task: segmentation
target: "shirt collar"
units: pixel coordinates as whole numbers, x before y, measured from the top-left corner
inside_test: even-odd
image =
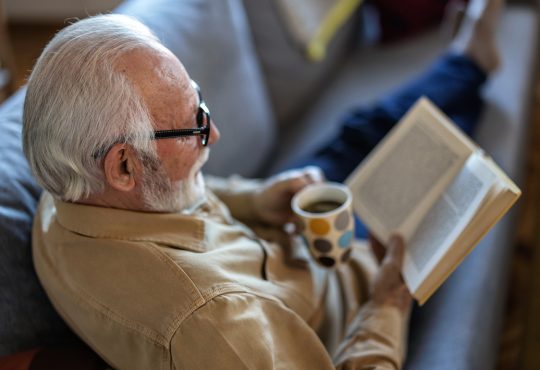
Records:
[[[167,245],[177,248],[200,252],[207,250],[205,240],[205,225],[203,220],[194,216],[175,213],[155,213],[134,211],[86,205],[55,200],[56,215],[59,224],[65,228],[82,235],[97,238],[119,239],[133,241],[153,242]]]

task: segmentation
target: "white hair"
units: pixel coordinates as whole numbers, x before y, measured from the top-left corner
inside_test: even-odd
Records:
[[[115,70],[115,62],[127,52],[136,49],[152,49],[159,41],[146,26],[132,18],[121,15],[101,15],[79,21],[60,31],[49,43],[38,60],[29,79],[23,113],[23,148],[33,173],[40,185],[56,197],[68,201],[74,201],[103,191],[105,181],[101,161],[106,152],[115,142],[128,142],[140,154],[156,157],[155,146],[150,138],[153,130],[152,120],[144,102],[131,83],[124,75]]]

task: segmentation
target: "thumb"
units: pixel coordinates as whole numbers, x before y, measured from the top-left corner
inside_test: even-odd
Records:
[[[400,269],[403,263],[405,247],[403,238],[398,235],[393,235],[390,240],[386,253],[383,263],[396,264]]]
[[[310,179],[310,183],[317,183],[324,182],[325,180],[325,176],[321,168],[320,168],[316,166],[308,166],[304,168],[304,172],[309,179]]]
[[[312,183],[311,179],[304,174],[298,174],[298,176],[293,177],[289,178],[284,181],[280,183],[282,189],[287,191],[290,194],[295,194],[301,190],[308,185]]]

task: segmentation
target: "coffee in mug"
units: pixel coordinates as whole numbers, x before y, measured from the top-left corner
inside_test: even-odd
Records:
[[[342,203],[331,200],[323,200],[319,201],[316,201],[303,207],[302,209],[307,212],[312,213],[322,213],[329,212],[341,206],[343,204]]]

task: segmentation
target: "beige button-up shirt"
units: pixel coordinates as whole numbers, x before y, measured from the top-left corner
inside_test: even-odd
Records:
[[[299,239],[280,230],[253,224],[249,227],[236,219],[247,221],[253,218],[249,200],[250,187],[235,186],[231,192],[231,182],[212,181],[216,196],[209,189],[207,202],[189,214],[167,214],[138,212],[62,202],[45,193],[41,199],[33,229],[33,252],[36,271],[53,305],[73,330],[113,367],[121,369],[307,369],[397,369],[401,367],[407,319],[394,307],[375,307],[367,301],[369,281],[377,266],[366,245],[356,244],[350,262],[336,270],[327,270],[314,264]]]

